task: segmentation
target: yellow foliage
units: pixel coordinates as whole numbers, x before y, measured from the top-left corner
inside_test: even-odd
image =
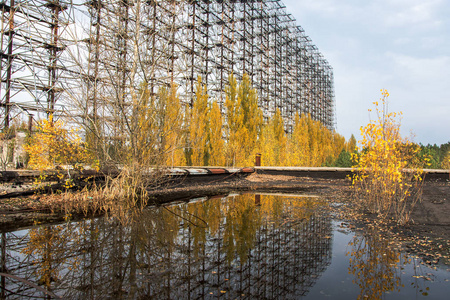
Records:
[[[46,226],[40,226],[29,230],[29,239],[26,245],[20,252],[32,258],[32,263],[35,267],[34,272],[39,279],[39,283],[49,289],[51,285],[60,281],[64,275],[64,270],[66,266],[71,270],[76,270],[80,265],[81,261],[79,257],[67,255],[69,248],[78,247],[83,239],[83,235],[87,233],[85,226],[76,225],[76,229],[69,223],[64,225]]]
[[[207,130],[209,121],[208,118],[209,114],[208,110],[208,95],[206,90],[206,86],[203,85],[199,76],[193,106],[191,110],[189,127],[190,159],[193,166],[204,166],[207,162],[207,137],[208,139]]]
[[[183,125],[185,121],[185,116],[184,111],[177,93],[177,85],[172,85],[168,88],[164,86],[159,89],[157,95],[152,95],[147,83],[143,83],[138,94],[134,100],[131,118],[131,126],[128,138],[130,142],[126,143],[125,152],[129,153],[128,158],[124,162],[129,165],[134,165],[142,167],[146,166],[159,165],[165,166],[184,165],[185,161],[184,153],[185,135]]]
[[[132,154],[131,160],[132,160],[134,164],[141,165],[149,165],[158,159],[156,151],[158,142],[158,137],[157,132],[159,123],[154,121],[157,117],[156,114],[158,110],[155,107],[157,102],[154,96],[150,92],[148,88],[148,84],[142,84],[139,92],[139,96],[134,99],[132,119],[132,128],[130,137],[131,141],[129,150]]]
[[[443,160],[441,164],[441,168],[444,169],[450,169],[450,151],[448,151]]]
[[[275,113],[264,128],[262,132],[260,151],[262,155],[262,166],[285,166],[287,163],[287,155],[288,151],[287,146],[287,139],[286,134],[284,128],[284,122],[279,109],[277,109]]]
[[[274,133],[271,126],[265,126],[263,127],[261,135],[259,142],[260,143],[261,163],[262,166],[274,166],[276,165],[275,160],[276,158],[274,146],[275,144],[275,140]]]
[[[403,223],[408,222],[410,210],[419,196],[419,184],[423,170],[417,167],[417,154],[420,148],[413,144],[408,139],[400,137],[400,123],[396,119],[399,114],[386,112],[388,93],[385,89],[379,102],[374,102],[376,108],[377,118],[361,129],[362,141],[360,141],[361,147],[357,165],[358,170],[353,179],[353,185],[360,205],[371,212],[377,213],[384,218],[390,213],[394,214],[398,222]],[[410,204],[406,201],[412,195]],[[405,172],[405,168],[410,168],[410,172]]]
[[[231,74],[229,80],[230,83],[226,90],[226,98],[225,102],[226,112],[226,120],[227,124],[226,128],[227,142],[227,154],[226,161],[227,165],[236,165],[241,159],[240,153],[241,155],[240,147],[243,143],[243,138],[245,135],[243,125],[243,115],[240,101],[242,100],[237,96],[237,82],[233,74]]]
[[[357,151],[357,144],[356,139],[353,134],[352,134],[348,142],[345,143],[345,148],[347,152],[351,153]]]
[[[235,78],[232,73],[229,80],[230,84],[226,90],[226,99],[225,103],[226,111],[226,140],[227,154],[226,161],[227,165],[242,166],[252,164],[256,152],[257,140],[262,123],[262,114],[257,104],[257,93],[255,89],[251,88],[251,83],[248,75],[244,74],[242,82],[238,86]]]
[[[209,140],[210,150],[209,165],[216,166],[223,166],[225,163],[225,157],[224,152],[225,144],[223,138],[222,124],[223,125],[222,117],[219,106],[217,102],[213,102],[209,111],[209,115],[208,117],[210,126],[209,127]]]
[[[162,154],[162,159],[163,165],[170,166],[176,166],[185,165],[183,130],[182,126],[183,122],[183,113],[181,103],[177,93],[177,89],[175,85],[171,85],[170,89],[161,88],[159,92],[159,118],[160,126],[157,132],[160,134],[160,138]]]
[[[28,143],[24,147],[25,151],[29,154],[29,167],[43,171],[43,170],[50,169],[63,165],[67,165],[74,168],[81,168],[82,164],[88,162],[90,158],[88,152],[84,146],[80,137],[75,130],[67,130],[64,125],[64,121],[60,120],[54,122],[51,114],[48,120],[43,120],[38,123],[37,127],[38,131],[31,138]]]
[[[345,138],[327,128],[319,121],[313,120],[310,115],[295,115],[293,132],[289,135],[286,134],[284,128],[284,121],[278,108],[277,111],[263,129],[260,140],[260,150],[262,154],[262,164],[265,166],[322,166],[335,161],[344,147],[345,143]]]
[[[291,151],[290,155],[289,164],[292,166],[309,166],[310,164],[309,138],[308,137],[308,126],[305,117],[300,118],[300,116],[296,113],[294,125],[294,128],[290,142]]]
[[[244,159],[241,165],[249,165],[253,164],[256,152],[258,139],[263,121],[261,109],[258,106],[258,98],[256,89],[252,88],[251,80],[248,74],[244,73],[242,81],[239,86],[238,91],[238,97],[242,106],[244,132],[242,149],[243,151]]]

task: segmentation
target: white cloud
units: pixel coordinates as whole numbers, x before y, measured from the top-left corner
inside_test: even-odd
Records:
[[[448,88],[448,83],[450,79],[450,56],[424,57],[415,57],[397,53],[387,53],[386,57],[390,58],[392,64],[391,71],[393,74],[393,79],[391,91],[392,109],[396,111],[403,111],[404,115],[403,122],[404,132],[413,131],[417,136],[416,141],[426,143],[444,143],[450,141],[450,136],[447,130],[450,126],[450,119],[448,116],[450,112],[450,91]]]
[[[450,78],[450,56],[426,57],[417,57],[396,53],[387,52],[386,57],[391,59],[394,65],[398,75],[412,83],[418,84],[437,85],[443,84],[447,85],[449,82],[442,82],[442,79],[446,79]]]
[[[403,133],[407,135],[411,129],[417,135],[416,141],[424,143],[444,143],[449,141],[450,115],[450,90],[448,86],[450,79],[450,17],[450,0],[373,0],[369,1],[351,0],[283,0],[287,7],[287,11],[292,14],[324,55],[334,69],[335,81],[336,107],[338,132],[348,137],[352,133],[358,135],[360,126],[366,124],[369,119],[367,109],[373,107],[371,103],[380,97],[380,89],[385,88],[389,90],[392,111],[403,111]]]
[[[437,16],[439,15],[440,9],[443,5],[443,1],[439,0],[430,0],[426,1],[420,0],[398,0],[394,1],[390,0],[383,5],[385,7],[383,15],[384,25],[388,27],[397,27],[418,26],[422,29],[431,29],[440,27],[443,23]]]

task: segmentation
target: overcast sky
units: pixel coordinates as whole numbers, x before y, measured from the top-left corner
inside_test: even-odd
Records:
[[[369,122],[368,108],[374,108],[372,103],[381,97],[380,88],[389,90],[389,111],[403,112],[402,123],[402,134],[408,136],[412,131],[414,142],[426,144],[442,144],[450,141],[450,0],[282,0],[288,10],[297,20],[297,24],[301,26],[330,63],[334,70],[337,122],[337,131],[347,138],[353,133],[359,139],[359,128]]]

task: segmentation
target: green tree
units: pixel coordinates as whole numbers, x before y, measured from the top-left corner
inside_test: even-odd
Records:
[[[342,167],[351,168],[353,165],[352,154],[345,149],[343,149],[336,160],[334,164],[337,167]]]

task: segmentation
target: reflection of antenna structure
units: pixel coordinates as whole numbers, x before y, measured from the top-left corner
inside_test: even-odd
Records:
[[[241,257],[236,247],[232,248],[228,239],[225,218],[229,207],[230,197],[170,207],[178,214],[173,214],[162,208],[147,209],[136,224],[124,227],[110,222],[105,218],[86,220],[82,222],[43,227],[33,233],[34,240],[41,243],[31,242],[32,238],[23,231],[2,233],[1,248],[1,271],[35,283],[41,281],[46,271],[53,278],[49,290],[65,298],[79,298],[88,299],[109,297],[118,298],[125,293],[131,298],[171,298],[176,299],[209,297],[211,292],[216,296],[226,292],[228,298],[258,298],[275,299],[296,298],[306,294],[331,262],[331,222],[329,217],[313,215],[305,218],[295,218],[293,214],[278,218],[279,225],[273,224],[277,221],[273,217],[265,218],[253,204],[255,218],[248,229],[252,238],[244,241],[233,238],[234,245],[248,243]],[[25,283],[1,277],[1,291],[7,296],[16,293],[24,296],[35,297],[43,294]],[[204,216],[210,227],[205,229],[201,211],[208,211],[208,216]],[[36,250],[25,255],[24,247]],[[286,208],[282,211],[289,212],[296,208]],[[193,226],[196,221],[202,226]]]
[[[122,123],[117,121],[117,115],[124,117],[130,113],[131,89],[138,89],[141,83],[146,82],[152,94],[156,94],[159,87],[176,83],[181,97],[186,104],[192,103],[198,75],[207,84],[209,95],[223,107],[225,99],[224,93],[229,74],[233,72],[239,81],[245,72],[249,75],[258,94],[265,121],[279,108],[286,121],[286,129],[290,131],[296,113],[310,113],[313,119],[322,121],[329,129],[334,128],[334,101],[332,68],[280,1],[209,1],[153,0],[149,1],[109,0],[76,1],[70,0],[2,0],[0,6],[2,15],[1,42],[1,96],[2,126],[7,128],[15,115],[22,112],[31,114],[36,111],[45,113],[60,112],[62,105],[70,110],[70,114],[96,126],[106,134],[120,139]]]

